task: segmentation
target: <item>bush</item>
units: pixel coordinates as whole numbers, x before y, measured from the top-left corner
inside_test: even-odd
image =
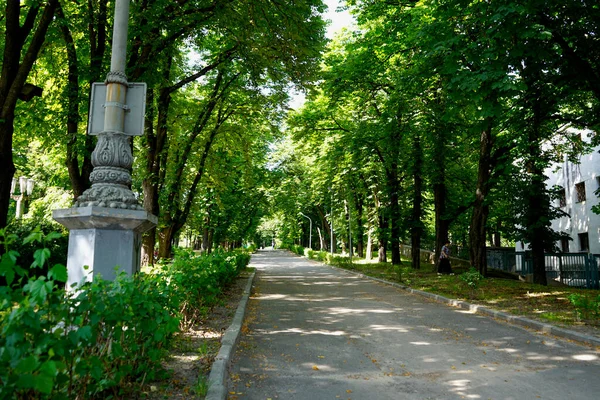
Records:
[[[469,271],[465,272],[459,276],[460,278],[467,286],[469,288],[470,296],[473,297],[481,282],[485,278],[480,274],[478,270],[473,267],[470,267]]]
[[[594,298],[593,296],[584,295],[576,293],[572,293],[568,298],[575,308],[577,313],[577,319],[589,321],[597,323],[600,321],[600,295],[598,295]]]
[[[16,235],[6,235],[0,229],[0,240],[10,249],[0,259],[0,276],[4,276],[8,284],[0,289],[0,399],[125,398],[144,382],[154,379],[162,370],[161,365],[174,333],[179,329],[180,317],[190,319],[188,314],[197,315],[194,310],[215,302],[223,284],[227,284],[250,261],[247,253],[217,253],[208,257],[191,257],[189,253],[180,253],[172,265],[159,267],[154,274],[141,273],[133,276],[122,274],[111,282],[97,278],[70,294],[59,288],[67,279],[67,269],[59,263],[48,269],[48,275],[30,277],[27,269],[17,266],[17,252],[10,248],[16,239]],[[36,242],[43,247],[34,252],[34,268],[45,268],[51,253],[47,246],[56,235],[45,236],[35,231],[24,240],[28,243]]]
[[[34,261],[34,253],[38,248],[34,240],[27,241],[25,240],[29,235],[36,232],[40,235],[47,237],[51,233],[61,229],[62,227],[56,223],[52,223],[44,221],[37,221],[22,218],[13,220],[7,228],[14,236],[14,240],[10,244],[12,250],[17,251],[20,265],[24,268],[31,269],[28,276],[39,276],[47,274],[47,266],[66,263],[68,247],[68,233],[62,229],[59,234],[52,234],[53,239],[48,241],[45,245],[50,252],[50,257],[47,263],[42,267],[32,268],[30,267]]]
[[[303,246],[297,245],[292,245],[292,246],[291,250],[295,253],[301,256],[302,256],[306,255],[304,253],[305,248]]]

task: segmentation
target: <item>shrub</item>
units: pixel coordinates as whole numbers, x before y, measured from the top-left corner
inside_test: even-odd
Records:
[[[576,309],[577,315],[578,320],[585,320],[597,323],[600,321],[600,295],[597,295],[595,298],[591,296],[574,293],[568,296],[570,301]]]
[[[142,273],[131,276],[121,274],[112,282],[97,278],[81,287],[74,293],[67,293],[59,288],[68,276],[64,265],[57,264],[48,269],[48,274],[31,278],[27,270],[17,265],[17,252],[10,249],[17,237],[0,231],[0,241],[9,249],[0,259],[0,274],[9,283],[0,289],[0,399],[125,398],[144,382],[153,379],[162,371],[161,365],[174,333],[179,329],[180,315],[186,317],[190,310],[215,302],[221,287],[232,279],[250,261],[247,253],[217,253],[208,257],[193,257],[188,253],[180,253],[172,265],[158,267],[155,274]],[[47,246],[56,235],[44,235],[36,230],[24,240],[29,243],[36,242],[43,247],[34,252],[34,268],[45,268],[51,255]]]
[[[485,278],[480,274],[478,270],[472,267],[467,271],[460,275],[460,279],[468,286],[470,293],[471,298],[479,286],[480,282]]]
[[[10,248],[18,253],[19,261],[21,267],[32,270],[27,274],[30,276],[41,276],[47,274],[47,267],[57,264],[66,264],[68,245],[68,233],[62,230],[60,234],[55,233],[61,226],[56,223],[52,223],[45,221],[38,221],[23,218],[12,220],[7,229],[13,235],[15,240],[11,241]],[[46,237],[52,233],[52,239],[46,242],[45,246],[50,252],[50,259],[41,267],[30,267],[34,261],[34,254],[38,247],[35,240],[26,240],[33,232]]]

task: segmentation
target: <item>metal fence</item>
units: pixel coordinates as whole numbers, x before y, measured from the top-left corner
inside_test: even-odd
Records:
[[[585,253],[551,253],[545,255],[545,262],[547,278],[557,280],[566,285],[577,287],[598,289],[600,286],[599,278],[600,274],[600,255]],[[530,252],[516,252],[515,257],[514,270],[510,271],[524,275],[533,274],[533,266]],[[507,270],[505,267],[501,269]]]

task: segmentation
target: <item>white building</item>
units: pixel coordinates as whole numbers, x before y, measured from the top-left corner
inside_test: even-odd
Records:
[[[591,153],[581,156],[579,165],[569,162],[566,158],[561,165],[555,166],[546,171],[548,178],[547,185],[551,187],[557,185],[563,188],[562,196],[555,201],[557,206],[567,213],[570,217],[562,217],[553,221],[552,228],[557,231],[567,233],[572,240],[562,240],[557,246],[564,252],[582,252],[600,254],[600,215],[593,213],[592,207],[599,204],[599,199],[595,192],[600,189],[600,146],[597,146]],[[586,134],[582,132],[582,136]]]

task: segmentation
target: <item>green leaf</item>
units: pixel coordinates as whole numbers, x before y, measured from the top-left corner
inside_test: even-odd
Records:
[[[57,239],[61,238],[62,236],[60,233],[56,232],[50,232],[47,236],[46,234],[46,239],[45,237],[46,242]]]
[[[38,304],[42,303],[46,300],[47,296],[52,290],[53,286],[53,282],[46,282],[44,277],[40,277],[35,280],[31,280],[25,285],[24,290],[30,293],[33,303]]]
[[[17,387],[20,388],[24,388],[28,389],[35,388],[36,382],[36,377],[32,374],[20,374],[17,383]]]
[[[41,268],[45,265],[50,256],[50,250],[47,248],[42,248],[44,249],[39,249],[35,251],[34,256],[34,261],[31,265],[32,268],[36,267]]]
[[[15,274],[14,265],[14,261],[6,254],[1,257],[0,263],[0,276],[4,276],[6,279],[8,287],[11,285],[14,279]]]
[[[49,394],[51,393],[54,385],[54,380],[52,377],[45,375],[37,375],[35,378],[35,384],[34,388],[38,390],[38,391],[42,393]]]
[[[23,240],[23,244],[28,244],[32,242],[36,242],[41,243],[43,242],[43,234],[38,226]]]
[[[47,376],[53,377],[57,375],[58,371],[57,367],[56,362],[52,361],[53,360],[49,360],[45,362],[44,362],[39,370],[41,374],[43,374]]]
[[[20,374],[26,374],[32,372],[37,368],[38,364],[37,360],[34,356],[30,356],[28,357],[20,360],[17,365],[14,371]]]
[[[66,282],[67,280],[68,274],[67,269],[64,265],[58,264],[57,264],[49,271],[48,276],[50,279],[54,279],[61,282]]]

